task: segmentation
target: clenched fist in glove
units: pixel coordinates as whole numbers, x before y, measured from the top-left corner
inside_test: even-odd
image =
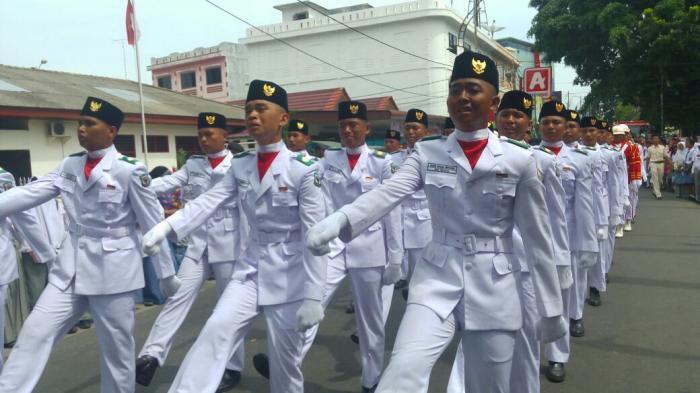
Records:
[[[558,276],[561,290],[565,290],[570,288],[573,284],[573,278],[572,271],[570,266],[556,266]]]
[[[304,300],[296,315],[297,319],[297,331],[303,332],[317,324],[324,318],[324,312],[320,300],[308,299],[304,299]]]
[[[172,296],[177,292],[181,285],[181,280],[175,275],[161,279],[159,282],[159,286],[162,293],[166,298],[170,298]]]
[[[588,269],[594,266],[597,261],[598,253],[595,252],[581,251],[579,255],[578,262],[578,267],[582,269]]]
[[[382,285],[392,285],[399,281],[401,273],[401,264],[389,264],[385,269],[382,278]]]
[[[162,243],[172,231],[172,227],[170,225],[167,221],[162,221],[156,225],[144,235],[142,243],[142,249],[143,253],[150,256],[156,254],[160,249]]]
[[[306,234],[306,245],[312,254],[318,256],[324,255],[330,252],[329,242],[338,237],[342,228],[348,224],[347,216],[341,212],[335,212],[330,215],[313,226]]]
[[[597,239],[600,240],[606,240],[608,237],[608,226],[606,225],[599,225],[597,229]]]
[[[553,317],[546,317],[540,319],[539,325],[539,329],[540,339],[544,344],[549,343],[554,341],[562,337],[566,334],[567,327],[566,322],[563,316],[557,316]]]

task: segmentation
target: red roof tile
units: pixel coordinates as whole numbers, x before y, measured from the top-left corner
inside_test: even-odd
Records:
[[[383,111],[387,110],[392,111],[398,111],[398,107],[394,101],[392,96],[385,96],[381,97],[372,97],[358,100],[364,103],[367,107],[367,111]]]

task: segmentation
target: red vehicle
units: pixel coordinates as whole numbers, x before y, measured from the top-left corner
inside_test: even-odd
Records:
[[[653,129],[653,127],[648,121],[642,120],[632,120],[630,121],[616,121],[615,124],[626,124],[630,129],[631,133],[635,136],[642,134],[648,136]]]

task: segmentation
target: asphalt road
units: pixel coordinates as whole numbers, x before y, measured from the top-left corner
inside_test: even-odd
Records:
[[[603,306],[596,308],[586,306],[584,317],[587,336],[573,339],[572,359],[567,367],[568,379],[562,384],[552,384],[543,379],[542,392],[591,393],[643,392],[656,393],[700,393],[700,233],[700,206],[692,202],[678,200],[668,193],[662,201],[652,200],[648,191],[643,189],[640,211],[634,230],[617,243],[609,290],[603,296]],[[328,312],[315,343],[304,365],[307,392],[347,393],[360,391],[360,365],[358,348],[348,338],[355,325],[353,316],[343,313],[351,295],[346,287],[338,293]],[[99,393],[99,364],[97,342],[93,328],[65,338],[56,346],[35,393]],[[177,336],[177,342],[164,367],[160,370],[149,388],[137,388],[137,393],[166,392],[186,352],[195,339],[215,303],[213,283],[209,282],[202,291],[188,318]],[[259,319],[246,342],[246,366],[242,383],[235,392],[263,393],[268,391],[267,383],[252,367],[252,355],[266,348],[264,320]],[[431,378],[430,392],[444,392],[455,349],[454,343],[437,363]],[[158,306],[138,309],[135,333],[138,348],[143,343],[159,310]],[[405,304],[396,291],[388,328],[387,360]]]

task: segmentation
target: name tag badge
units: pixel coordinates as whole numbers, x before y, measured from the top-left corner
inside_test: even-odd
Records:
[[[69,181],[74,182],[77,180],[76,175],[63,171],[60,174],[61,177]]]
[[[338,173],[339,174],[343,174],[343,171],[335,166],[329,165],[325,168],[328,170],[332,172]]]
[[[507,173],[497,172],[496,174],[496,178],[502,179],[509,178],[509,174]]]
[[[452,175],[456,175],[457,173],[457,166],[433,163],[428,163],[427,168],[427,172],[443,173]]]

